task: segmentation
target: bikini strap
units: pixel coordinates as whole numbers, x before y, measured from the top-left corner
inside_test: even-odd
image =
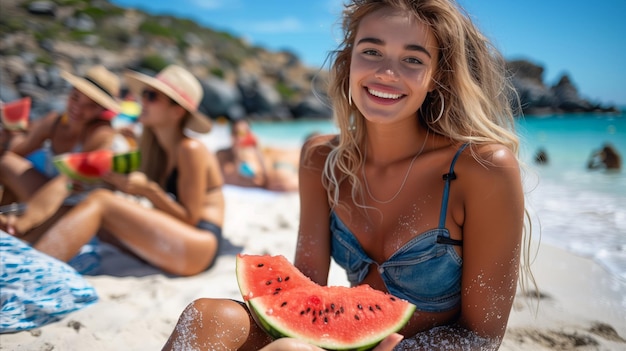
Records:
[[[448,202],[450,188],[450,184],[452,180],[456,179],[456,175],[454,171],[454,167],[456,162],[458,158],[462,152],[469,144],[464,144],[458,149],[453,158],[450,167],[449,172],[442,176],[445,183],[442,199],[442,203],[440,213],[440,218],[438,228],[443,229],[445,228],[446,216],[447,212]],[[461,241],[452,239],[445,237],[440,236],[437,238],[437,242],[446,244],[461,245]]]

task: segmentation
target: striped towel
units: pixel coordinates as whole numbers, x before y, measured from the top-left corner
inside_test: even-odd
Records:
[[[0,333],[5,333],[36,328],[61,319],[68,314],[96,302],[98,298],[96,291],[78,272],[67,264],[38,251],[16,238],[0,230]]]

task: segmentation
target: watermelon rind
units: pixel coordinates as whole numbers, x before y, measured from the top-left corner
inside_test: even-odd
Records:
[[[254,319],[272,338],[292,337],[328,350],[353,350],[358,351],[371,350],[389,335],[400,330],[409,320],[415,311],[415,306],[398,298],[397,302],[404,305],[400,318],[385,327],[381,327],[379,322],[371,329],[373,321],[366,321],[367,325],[349,325],[349,320],[344,319],[340,321],[342,329],[358,330],[361,335],[353,341],[341,341],[339,335],[333,335],[333,331],[338,328],[332,327],[323,335],[296,331],[298,324],[309,323],[309,319],[305,321],[287,321],[273,315],[273,310],[278,308],[275,303],[264,303],[271,301],[280,301],[267,296],[250,299],[248,303]],[[349,291],[355,289],[365,288],[382,298],[390,297],[391,295],[373,289],[368,286],[360,286],[356,288],[334,287],[324,287],[318,286],[318,289],[347,289],[339,293],[346,296],[368,294],[366,291]],[[282,297],[288,300],[292,295],[315,296],[320,292],[310,288],[292,289]],[[367,313],[375,313],[365,311],[363,316]],[[321,323],[321,316],[317,323]],[[332,321],[332,312],[329,317]],[[369,326],[370,330],[366,331]]]
[[[129,152],[117,154],[114,155],[112,161],[112,171],[118,173],[127,174],[132,172],[138,170],[141,164],[141,154],[139,150],[135,150]]]
[[[93,177],[86,177],[76,172],[66,163],[64,158],[62,157],[67,155],[66,154],[62,154],[57,156],[53,159],[53,163],[59,172],[60,173],[65,175],[71,179],[80,181],[88,183],[92,183],[97,182],[101,179]]]
[[[3,127],[9,130],[15,131],[26,130],[29,123],[29,117],[31,106],[31,97],[25,97],[18,100],[1,104],[0,113]]]
[[[101,153],[103,152],[110,153],[111,159],[113,155],[111,151],[105,150],[98,150],[93,152],[73,153],[66,153],[58,155],[53,158],[53,163],[59,172],[60,173],[65,175],[71,179],[87,183],[96,183],[101,181],[100,176],[87,176],[76,171],[68,162],[69,158],[85,155],[95,155],[95,153]],[[111,167],[112,163],[108,166]]]
[[[303,274],[283,256],[237,254],[236,264],[237,280],[242,295],[250,310],[252,316],[258,325],[274,338],[293,337],[328,350],[370,350],[380,343],[387,336],[398,331],[408,322],[415,310],[415,306],[409,302],[365,285],[351,288],[336,286],[328,287],[318,285]],[[340,315],[328,314],[329,299],[345,307],[347,312],[358,314],[362,317],[357,322]],[[324,318],[324,323],[315,325],[316,321],[301,319],[305,307],[319,308],[320,318]],[[360,303],[376,306],[379,310],[356,310]],[[275,277],[294,277],[286,284]],[[307,310],[304,317],[316,317]],[[354,306],[356,300],[362,301]],[[311,321],[313,326],[308,326]]]

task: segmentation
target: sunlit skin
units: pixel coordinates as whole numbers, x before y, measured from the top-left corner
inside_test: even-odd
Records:
[[[461,145],[450,137],[427,131],[418,121],[418,113],[428,93],[440,88],[433,78],[437,75],[439,56],[438,44],[430,28],[403,11],[382,8],[365,15],[358,25],[351,55],[349,87],[352,106],[361,112],[365,121],[365,139],[358,149],[365,158],[361,183],[368,181],[372,196],[364,192],[363,207],[354,203],[350,181],[341,182],[339,189],[339,206],[331,209],[327,190],[322,182],[324,168],[333,145],[338,145],[337,136],[327,135],[314,138],[304,144],[299,170],[300,218],[295,264],[303,273],[319,284],[327,285],[331,260],[329,212],[334,211],[353,234],[368,256],[379,263],[386,262],[401,246],[438,225],[444,184],[441,176],[447,173],[454,155]],[[479,163],[466,148],[454,165],[458,178],[452,182],[445,223],[452,239],[463,240],[463,246],[454,248],[463,261],[460,305],[451,310],[434,313],[417,311],[401,333],[407,341],[402,350],[458,350],[469,346],[489,350],[497,349],[504,335],[516,287],[524,208],[524,203],[518,162],[513,152],[501,144],[474,145],[472,149],[485,164]],[[181,345],[228,350],[257,350],[268,342],[267,336],[261,332],[240,303],[214,299],[198,299],[187,307],[164,348],[169,351]],[[362,282],[382,291],[388,291],[374,265]],[[287,340],[271,343],[266,350],[290,350],[307,349],[298,341]],[[398,340],[393,335],[376,350],[391,350]],[[383,200],[394,199],[382,205],[371,198]],[[425,337],[425,342],[413,342],[421,336]],[[450,326],[442,329],[432,329],[438,326]]]
[[[16,201],[23,202],[29,201],[46,183],[50,189],[46,194],[41,194],[37,202],[42,204],[42,208],[35,211],[28,211],[24,216],[17,218],[0,218],[0,225],[15,234],[23,234],[41,221],[34,219],[31,215],[42,218],[52,214],[43,214],[50,208],[57,207],[49,202],[57,198],[63,198],[67,192],[65,185],[67,180],[60,176],[51,180],[33,168],[32,164],[23,157],[40,148],[46,140],[50,140],[51,148],[55,154],[76,151],[90,151],[107,148],[111,145],[115,133],[109,122],[98,118],[105,109],[80,91],[74,88],[69,92],[65,114],[61,118],[57,112],[52,112],[31,124],[28,131],[21,139],[12,141],[10,151],[3,152],[0,158],[0,182],[6,186],[2,202]]]
[[[135,201],[117,196],[114,192],[106,189],[92,190],[87,197],[52,226],[33,246],[44,253],[66,262],[76,255],[79,249],[97,234],[102,239],[121,246],[151,264],[173,274],[182,275],[193,275],[205,270],[217,252],[217,237],[210,232],[196,228],[196,224],[201,220],[209,221],[220,227],[223,225],[224,203],[221,187],[223,182],[215,156],[199,141],[184,136],[182,124],[187,111],[164,94],[153,91],[154,98],[147,99],[145,92],[142,98],[143,109],[140,120],[144,125],[144,133],[151,132],[158,146],[164,151],[164,157],[158,159],[150,157],[150,148],[157,145],[144,146],[140,149],[145,156],[141,162],[163,162],[165,169],[161,179],[151,180],[143,172],[134,172],[127,175],[112,172],[102,177],[103,181],[126,194],[141,196],[151,201],[152,208],[141,206]],[[177,183],[177,199],[173,200],[163,187],[167,178],[175,168],[178,172]]]
[[[393,15],[389,10],[374,16],[367,16],[360,25],[355,42],[350,71],[350,87],[353,101],[369,122],[383,124],[394,124],[404,119],[414,126],[417,117],[417,112],[422,104],[427,93],[433,89],[435,84],[432,79],[438,56],[437,42],[425,25],[417,21],[414,17],[403,15]]]
[[[430,328],[455,322],[480,336],[497,340],[503,337],[516,286],[523,218],[523,196],[518,166],[515,156],[502,145],[487,145],[477,148],[482,157],[493,164],[485,167],[465,152],[454,167],[459,177],[452,183],[446,225],[453,239],[464,240],[464,247],[454,247],[463,259],[462,305],[450,311],[437,313],[417,312],[402,333],[407,337]],[[400,188],[412,158],[418,152],[427,133],[417,122],[417,112],[427,92],[435,87],[432,77],[436,68],[436,43],[428,28],[403,13],[387,9],[375,12],[363,18],[357,33],[352,60],[350,85],[353,103],[365,116],[367,129],[365,174],[373,196],[378,199],[390,199]],[[365,205],[374,207],[366,210],[354,207],[349,184],[343,184],[341,200],[345,206],[333,209],[357,238],[365,252],[379,263],[384,262],[406,242],[437,225],[444,182],[442,180],[459,145],[442,136],[430,133],[423,152],[416,160],[404,188],[393,202],[381,205],[365,195]],[[301,223],[295,264],[307,275],[320,284],[326,284],[330,260],[328,206],[325,191],[319,181],[327,152],[320,139],[305,146],[312,149],[309,167],[301,168]],[[385,287],[376,268],[370,270],[363,283],[384,291]]]

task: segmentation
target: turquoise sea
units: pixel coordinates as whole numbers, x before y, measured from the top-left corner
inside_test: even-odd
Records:
[[[626,113],[618,115],[570,114],[537,117],[527,116],[517,120],[517,128],[521,141],[520,155],[525,164],[524,181],[527,197],[527,206],[533,219],[533,237],[576,254],[591,258],[604,267],[619,280],[626,283],[626,166],[619,172],[589,171],[586,166],[589,155],[608,141],[621,153],[622,161],[626,162]],[[332,133],[337,130],[331,121],[308,120],[291,122],[253,122],[252,127],[263,145],[298,147],[310,132]],[[535,152],[540,148],[546,149],[549,159],[548,164],[538,166],[533,161]],[[216,128],[217,138],[228,141],[226,128]]]

